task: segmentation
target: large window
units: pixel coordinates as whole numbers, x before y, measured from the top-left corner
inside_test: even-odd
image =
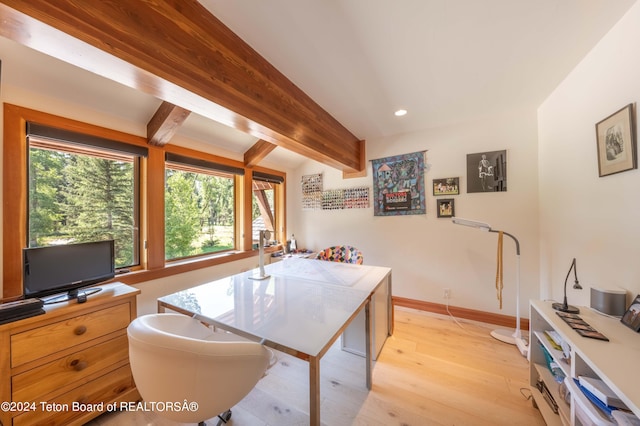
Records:
[[[154,146],[143,137],[5,103],[3,129],[3,284],[1,297],[9,300],[22,296],[23,259],[22,252],[25,247],[114,239],[117,253],[116,266],[134,273],[117,275],[120,282],[132,284],[248,258],[256,254],[250,250],[258,240],[251,237],[255,229],[274,230],[272,239],[282,241],[285,234],[285,173],[260,167],[248,168],[242,162],[178,146]],[[188,257],[188,261],[167,262]],[[250,169],[253,176],[244,176]]]
[[[165,185],[165,259],[172,260],[192,256],[229,250],[236,248],[235,227],[235,175],[243,173],[243,170],[167,153]]]
[[[256,246],[259,241],[259,233],[262,229],[270,231],[272,241],[278,239],[277,232],[278,226],[276,222],[278,217],[276,213],[276,189],[284,180],[282,177],[258,172],[253,172],[252,199],[252,235],[253,245]]]
[[[139,223],[138,192],[139,154],[118,150],[118,141],[99,140],[78,134],[31,124],[28,128],[28,212],[27,242],[29,247],[97,241],[111,239],[115,240],[115,267],[119,268],[137,265],[139,261]]]

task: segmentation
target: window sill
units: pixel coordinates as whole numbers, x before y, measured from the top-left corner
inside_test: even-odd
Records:
[[[167,263],[164,267],[150,270],[139,270],[117,275],[113,281],[118,281],[127,284],[134,284],[166,277],[204,268],[210,267],[249,258],[258,256],[258,250],[252,250],[248,251],[244,251],[228,252],[201,257],[186,259]],[[276,252],[283,249],[281,245],[264,248],[266,254]]]

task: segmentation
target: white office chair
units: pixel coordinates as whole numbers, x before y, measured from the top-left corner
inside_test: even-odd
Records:
[[[164,313],[145,315],[137,318],[128,326],[129,355],[133,378],[142,397],[147,403],[185,402],[197,404],[197,409],[175,410],[163,406],[156,410],[158,415],[179,422],[204,424],[205,420],[216,416],[220,418],[219,425],[228,421],[231,416],[231,408],[246,396],[265,373],[270,364],[271,352],[261,344],[249,341],[228,333],[214,332],[195,319],[179,314]]]

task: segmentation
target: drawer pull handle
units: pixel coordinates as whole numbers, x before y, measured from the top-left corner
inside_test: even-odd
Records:
[[[79,336],[83,334],[87,331],[87,327],[83,325],[82,325],[75,328],[74,333]]]
[[[76,359],[69,364],[74,368],[75,371],[81,371],[85,369],[88,365],[88,362]]]

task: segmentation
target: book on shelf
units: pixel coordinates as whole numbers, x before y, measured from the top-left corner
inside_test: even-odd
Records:
[[[551,346],[555,349],[562,352],[565,360],[569,363],[571,357],[569,345],[562,339],[558,332],[554,330],[545,330],[544,332],[547,339]]]
[[[620,426],[640,426],[640,419],[632,413],[621,410],[612,411],[612,417],[615,422]]]
[[[562,346],[563,340],[562,340],[557,332],[550,330],[545,330],[544,332],[547,338],[547,339],[553,348],[559,351],[562,351]]]
[[[606,415],[611,420],[612,412],[618,409],[618,408],[610,406],[606,404],[599,399],[587,389],[580,384],[579,379],[573,379],[580,390],[590,402]]]
[[[588,391],[600,401],[607,406],[628,410],[627,406],[623,403],[609,387],[602,380],[586,376],[579,376],[579,385]]]

